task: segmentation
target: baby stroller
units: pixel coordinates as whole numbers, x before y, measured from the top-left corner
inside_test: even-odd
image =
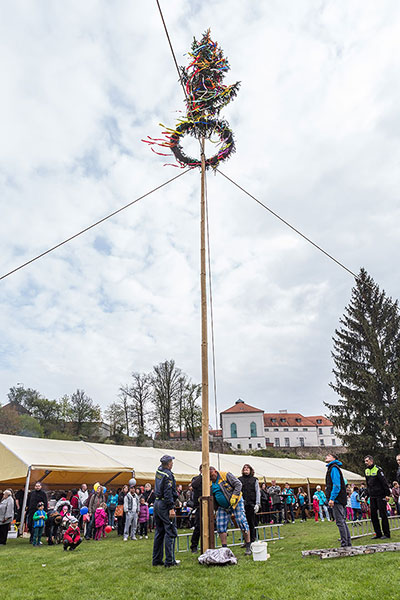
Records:
[[[64,533],[66,532],[70,525],[70,520],[73,518],[71,514],[66,514],[63,516],[60,515],[61,519],[61,521],[57,529],[57,531],[55,537],[55,542],[58,544],[62,544],[64,539]]]

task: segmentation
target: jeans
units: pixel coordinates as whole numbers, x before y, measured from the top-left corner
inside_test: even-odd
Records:
[[[146,522],[143,522],[139,523],[139,535],[142,536],[147,536],[148,530],[148,523]]]
[[[324,505],[320,505],[319,508],[319,516],[322,522],[323,520],[324,522],[324,515],[323,517],[324,513],[326,518],[329,522],[330,518],[329,515],[328,506]]]
[[[350,532],[346,520],[346,507],[338,503],[334,503],[333,512],[337,527],[338,527],[341,540],[341,546],[343,547],[352,545],[351,540]]]
[[[115,514],[116,507],[113,508],[109,507],[108,507],[108,524],[114,528]]]
[[[125,522],[124,535],[124,539],[127,539],[129,536],[129,531],[131,528],[131,539],[134,539],[136,536],[137,523],[138,517],[138,513],[135,511],[129,511],[125,513]]]
[[[154,519],[156,531],[154,537],[152,565],[155,566],[163,564],[163,559],[164,547],[165,545],[165,565],[173,565],[175,562],[175,540],[177,536],[177,530],[174,522],[169,515],[169,511],[164,500],[156,500],[154,504]]]
[[[293,522],[295,521],[293,505],[291,504],[286,504],[285,507],[285,520],[288,521],[289,519],[289,512],[292,523]]]
[[[355,508],[353,508],[353,519],[354,521],[361,520],[362,518],[362,513],[361,509]]]
[[[42,527],[34,527],[33,530],[32,544],[33,546],[37,546],[40,545],[42,535],[44,530],[44,526],[40,526]]]
[[[273,505],[273,517],[274,523],[282,523],[282,504],[280,503],[276,503],[274,504]]]

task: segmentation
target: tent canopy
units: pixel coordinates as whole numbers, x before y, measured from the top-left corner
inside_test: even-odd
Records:
[[[78,486],[82,483],[92,484],[98,481],[105,485],[110,482],[113,487],[129,482],[133,469],[138,483],[153,482],[155,471],[163,454],[171,454],[175,457],[173,470],[178,483],[187,484],[198,473],[201,462],[201,452],[142,447],[124,446],[83,442],[52,440],[6,435],[0,435],[0,485],[14,487],[24,485],[29,467],[31,468],[31,484],[40,479],[51,489]],[[297,486],[325,484],[326,467],[324,462],[317,460],[278,458],[266,458],[251,456],[210,453],[210,464],[219,470],[232,472],[236,476],[240,476],[243,465],[247,462],[251,463],[259,480],[269,482],[276,480],[280,485],[286,482]],[[359,475],[343,469],[344,476],[349,483],[359,483],[365,479]]]

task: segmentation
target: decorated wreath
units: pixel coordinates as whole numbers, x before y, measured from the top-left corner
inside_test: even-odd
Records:
[[[198,42],[195,38],[189,55],[192,60],[188,67],[181,67],[181,78],[186,90],[187,117],[180,120],[175,129],[166,128],[163,132],[165,137],[161,139],[147,138],[144,142],[164,148],[169,148],[181,166],[197,167],[201,166],[201,160],[187,156],[181,146],[182,138],[187,134],[191,135],[198,139],[204,138],[212,141],[212,137],[215,133],[218,138],[218,150],[212,157],[205,159],[206,168],[216,168],[220,162],[229,158],[235,150],[235,144],[232,130],[227,122],[218,118],[220,110],[236,96],[240,83],[238,82],[230,86],[225,86],[222,81],[230,67],[217,43],[212,41],[209,29]],[[158,152],[152,147],[154,153],[164,156],[170,155]]]

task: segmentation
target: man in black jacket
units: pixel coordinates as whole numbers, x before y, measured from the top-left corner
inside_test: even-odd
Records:
[[[332,510],[336,524],[339,530],[341,544],[342,548],[351,546],[351,536],[346,521],[346,509],[347,497],[346,484],[341,470],[342,464],[338,459],[337,455],[329,453],[326,456],[326,465],[327,469],[326,478],[326,486],[325,491],[329,506]]]
[[[42,486],[40,482],[36,482],[34,489],[29,493],[27,501],[27,521],[28,529],[31,535],[30,538],[30,543],[32,543],[33,531],[33,516],[37,509],[39,502],[43,502],[44,506],[44,510],[47,511],[48,507],[48,502],[46,493],[42,490]],[[23,518],[23,516],[20,517]]]
[[[197,553],[198,549],[198,545],[200,537],[200,528],[201,524],[200,515],[200,510],[199,499],[202,495],[202,464],[199,468],[200,474],[193,478],[191,483],[193,494],[192,499],[187,503],[192,507],[194,514],[194,528],[191,540],[190,546],[192,553]]]
[[[370,499],[371,519],[375,533],[372,539],[390,539],[390,532],[386,504],[390,496],[390,489],[383,472],[381,468],[374,464],[373,456],[367,455],[364,459],[366,467],[365,473],[368,491]],[[378,510],[380,515],[382,523],[382,531],[378,515]]]

